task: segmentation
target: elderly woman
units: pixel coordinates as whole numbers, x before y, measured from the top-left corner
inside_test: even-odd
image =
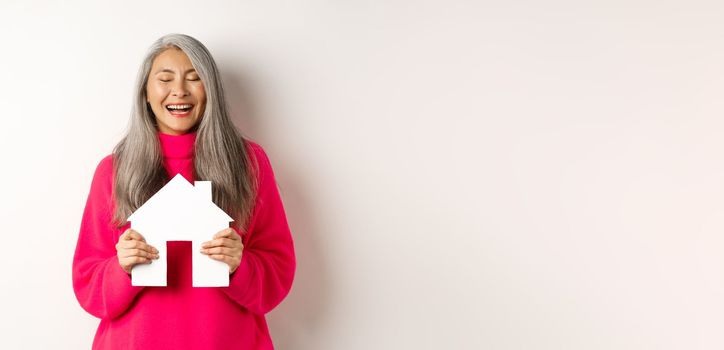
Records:
[[[160,38],[149,49],[138,74],[132,114],[127,132],[110,154],[101,159],[95,170],[82,219],[72,269],[74,292],[81,306],[89,313],[101,319],[93,343],[93,349],[274,349],[264,316],[282,301],[290,291],[296,267],[294,245],[269,158],[260,145],[241,136],[230,120],[219,73],[211,55],[203,44],[188,35],[170,34]],[[192,287],[191,242],[167,242],[168,257],[159,256],[159,249],[146,243],[142,233],[131,229],[127,217],[178,173],[191,182],[205,180],[213,182],[213,201],[234,219],[230,228],[210,233],[202,251],[209,258],[226,263],[229,268],[229,287]],[[159,258],[168,260],[167,287],[132,286],[131,270],[136,264],[148,264]]]

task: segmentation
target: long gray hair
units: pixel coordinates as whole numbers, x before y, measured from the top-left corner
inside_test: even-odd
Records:
[[[180,49],[187,55],[204,85],[207,100],[203,116],[195,127],[197,133],[194,148],[194,180],[212,180],[212,197],[215,204],[234,218],[233,226],[245,232],[252,210],[258,186],[254,175],[258,170],[258,163],[252,161],[249,141],[238,131],[230,120],[221,79],[215,62],[206,47],[196,39],[188,35],[173,33],[161,37],[150,46],[138,72],[133,99],[133,108],[126,134],[113,150],[113,164],[114,178],[113,195],[115,206],[113,221],[117,228],[126,225],[127,217],[168,182],[169,176],[163,165],[163,157],[154,113],[146,100],[146,87],[153,61],[160,53],[168,49]]]

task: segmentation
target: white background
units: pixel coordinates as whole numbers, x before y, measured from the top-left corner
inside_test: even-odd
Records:
[[[242,131],[265,147],[274,167],[297,248],[298,269],[290,296],[267,316],[275,345],[280,349],[724,349],[724,131],[722,87],[724,80],[724,5],[719,1],[604,0],[590,1],[208,1],[46,3],[4,0],[0,5],[1,205],[2,236],[0,306],[0,349],[88,349],[99,321],[80,308],[71,289],[71,265],[82,212],[94,168],[119,140],[129,118],[135,74],[148,45],[163,34],[180,31],[204,42],[218,62],[233,109],[238,111],[242,89],[252,90],[260,110],[258,117],[234,120]]]

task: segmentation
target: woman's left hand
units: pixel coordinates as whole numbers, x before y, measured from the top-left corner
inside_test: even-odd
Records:
[[[224,262],[229,266],[229,274],[231,274],[237,269],[240,264],[244,246],[240,237],[233,228],[227,228],[216,233],[211,241],[204,242],[201,246],[201,253],[209,255],[210,258]]]

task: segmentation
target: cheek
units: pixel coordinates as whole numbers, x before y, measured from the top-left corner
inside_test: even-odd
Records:
[[[203,86],[202,86],[195,88],[194,94],[196,97],[198,102],[199,110],[202,111],[205,109],[206,99],[205,91]]]
[[[163,99],[161,93],[157,87],[149,86],[146,92],[147,96],[151,109],[157,112],[163,107],[161,107],[161,103]]]
[[[194,93],[194,94],[200,102],[205,102],[206,99],[205,90],[203,86],[199,86],[195,88]]]
[[[147,86],[147,94],[151,102],[158,102],[154,100],[159,100],[163,98],[165,96],[165,92],[166,88],[157,84],[151,84]]]

